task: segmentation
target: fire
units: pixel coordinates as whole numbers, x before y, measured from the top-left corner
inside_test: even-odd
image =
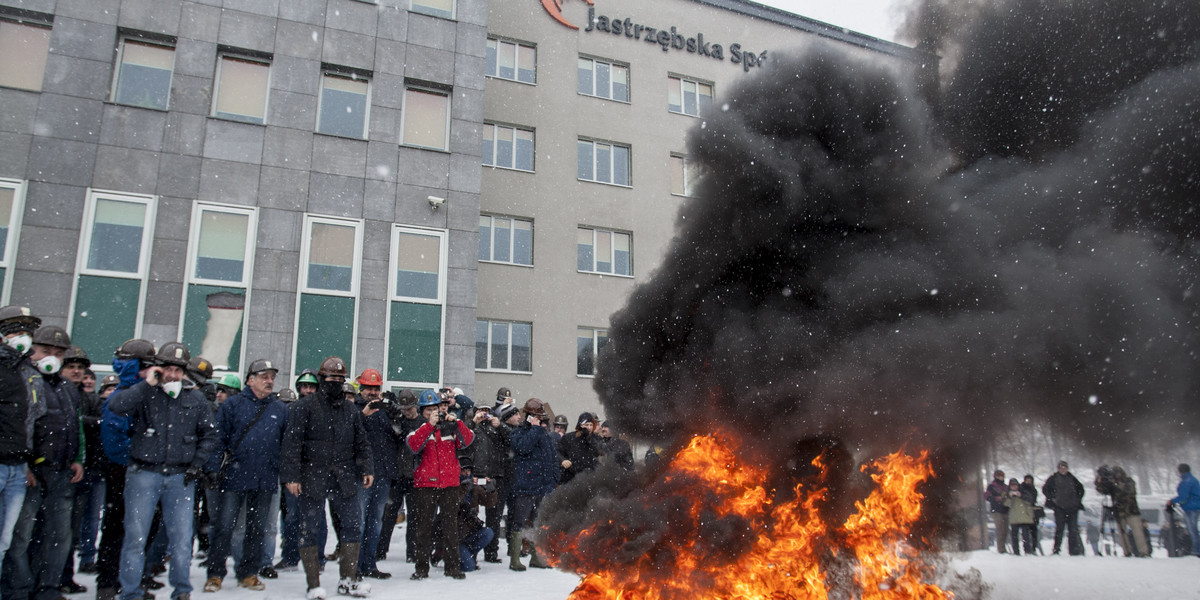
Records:
[[[838,527],[822,520],[821,508],[827,502],[826,467],[818,456],[812,463],[820,475],[795,486],[793,496],[777,496],[768,489],[768,471],[746,464],[737,449],[715,436],[697,436],[673,458],[662,479],[644,497],[654,499],[655,514],[668,514],[669,527],[609,521],[594,524],[572,536],[550,535],[546,543],[551,559],[561,566],[569,564],[584,576],[568,600],[677,600],[710,599],[817,600],[845,596],[845,590],[861,599],[948,598],[952,595],[923,580],[931,574],[907,539],[920,514],[922,497],[916,487],[934,475],[925,451],[914,457],[898,452],[863,466],[876,485],[868,497],[855,503],[856,512]]]

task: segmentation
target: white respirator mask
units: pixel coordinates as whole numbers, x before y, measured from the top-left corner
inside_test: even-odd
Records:
[[[28,351],[32,346],[32,337],[27,334],[20,334],[6,340],[6,343],[13,349],[22,354]]]
[[[182,381],[165,382],[162,386],[163,391],[172,398],[177,398],[181,392],[182,386]]]
[[[40,359],[34,363],[39,372],[45,374],[55,374],[59,372],[62,366],[62,360],[54,355],[49,355]]]

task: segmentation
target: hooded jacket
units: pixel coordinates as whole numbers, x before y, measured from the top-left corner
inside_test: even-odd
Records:
[[[340,393],[332,397],[320,390],[291,404],[287,427],[283,440],[280,478],[283,483],[301,483],[301,495],[313,498],[326,497],[330,476],[336,483],[336,493],[342,497],[356,495],[361,488],[361,476],[374,475],[374,464],[361,412]]]

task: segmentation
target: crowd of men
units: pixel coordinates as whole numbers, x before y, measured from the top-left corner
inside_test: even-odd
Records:
[[[1060,555],[1064,533],[1068,540],[1068,554],[1081,557],[1085,552],[1079,525],[1079,513],[1084,510],[1083,499],[1086,492],[1084,485],[1070,471],[1067,461],[1060,461],[1055,472],[1043,484],[1044,505],[1038,504],[1038,491],[1032,475],[1026,474],[1023,481],[1012,478],[1005,482],[1005,472],[997,469],[984,493],[984,500],[988,502],[995,528],[996,549],[1001,555],[1008,552],[1008,540],[1011,535],[1011,553],[1019,556],[1023,545],[1026,556],[1041,552],[1039,537],[1040,523],[1047,509],[1053,510],[1055,517],[1053,555]],[[1137,484],[1122,467],[1103,465],[1095,470],[1094,488],[1107,498],[1103,508],[1107,526],[1126,557],[1147,557],[1151,556],[1150,535],[1137,501]],[[1200,482],[1192,475],[1189,464],[1179,464],[1177,470],[1180,478],[1176,496],[1166,503],[1166,511],[1174,511],[1178,506],[1190,541],[1190,553],[1200,558],[1200,532],[1196,529],[1200,518]],[[1097,556],[1103,554],[1097,545],[1103,528],[1089,521],[1087,538]]]
[[[220,592],[232,556],[237,587],[258,591],[282,571],[304,569],[308,600],[327,597],[320,578],[326,561],[337,561],[337,594],[364,597],[372,590],[364,578],[389,579],[378,563],[387,556],[396,524],[407,518],[404,556],[414,566],[411,580],[425,579],[440,561],[445,576],[461,580],[483,560],[500,564],[500,537],[506,537],[509,568],[550,567],[526,535],[547,493],[605,461],[632,470],[632,449],[591,413],[581,413],[572,432],[566,418],[535,397],[519,405],[507,388],[498,389],[494,405],[477,404],[458,389],[385,391],[380,371],[368,368],[352,379],[343,359],[329,356],[314,370],[303,370],[290,388],[276,385],[277,368],[267,358],[251,361],[242,379],[234,373],[215,378],[212,365],[177,341],[156,348],[149,340],[131,339],[115,349],[111,373],[98,382],[88,357],[61,327],[45,324],[25,306],[0,307],[0,539],[0,600],[56,600],[88,590],[74,580],[78,552],[78,572],[96,573],[96,600],[148,600],[164,585],[155,578],[166,571],[172,600],[190,600],[192,551],[206,572],[203,592]],[[325,555],[331,522],[337,549]]]

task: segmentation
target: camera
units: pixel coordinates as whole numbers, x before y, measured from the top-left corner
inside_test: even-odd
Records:
[[[1101,465],[1096,470],[1096,480],[1095,484],[1097,491],[1106,494],[1110,494],[1114,491],[1113,480],[1114,472],[1108,465]]]

